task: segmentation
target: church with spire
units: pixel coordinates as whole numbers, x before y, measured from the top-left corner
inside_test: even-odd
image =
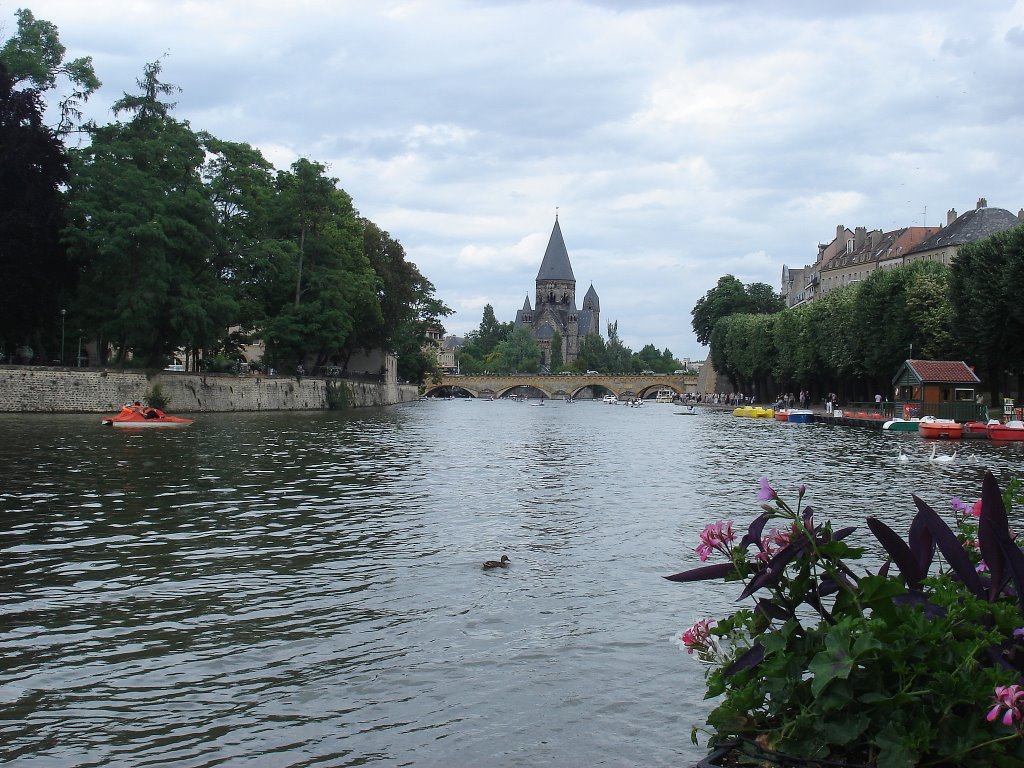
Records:
[[[583,298],[582,308],[577,308],[575,279],[556,213],[556,220],[536,280],[534,307],[527,295],[523,308],[516,313],[515,328],[525,328],[530,331],[540,347],[542,370],[557,370],[562,366],[570,365],[577,359],[583,339],[590,334],[600,335],[600,304],[598,296],[592,284]],[[552,343],[556,333],[561,337],[561,359],[552,361]]]

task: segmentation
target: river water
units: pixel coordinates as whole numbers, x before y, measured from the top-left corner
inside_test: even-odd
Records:
[[[853,428],[767,423],[716,411],[681,417],[676,406],[495,402],[454,400],[344,413],[202,414],[189,430],[127,432],[100,426],[98,416],[0,415],[0,762],[16,766],[466,766],[491,761],[525,765],[682,766],[704,754],[689,738],[706,714],[701,666],[671,641],[697,619],[729,611],[737,590],[717,584],[676,585],[660,577],[699,564],[694,551],[703,524],[721,519],[748,520],[757,514],[758,478],[767,475],[790,500],[804,482],[808,501],[843,525],[875,513],[902,531],[913,512],[912,492],[945,510],[950,496],[977,499],[985,467],[1004,481],[1024,467],[1023,446],[966,442],[954,462],[932,463],[922,438]],[[508,553],[510,568],[484,571],[480,562]],[[901,445],[912,460],[896,461]]]

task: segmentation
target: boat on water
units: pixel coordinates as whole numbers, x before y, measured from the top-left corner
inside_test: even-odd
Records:
[[[996,441],[1024,441],[1024,421],[1018,420],[1011,420],[1005,423],[995,422],[989,422],[987,426],[987,434],[990,439]]]
[[[942,419],[930,416],[921,417],[918,427],[918,431],[922,437],[936,439],[961,439],[963,432],[963,428],[961,424],[951,419]]]
[[[782,409],[776,409],[774,412],[774,416],[775,420],[782,422],[788,422],[789,418],[789,411]]]
[[[962,426],[962,438],[967,439],[988,439],[988,427],[989,423],[993,423],[998,424],[999,422],[994,419],[989,422],[979,421],[973,421],[965,422]]]
[[[655,400],[658,403],[673,403],[675,393],[670,389],[664,388],[658,390]]]
[[[688,405],[684,410],[675,412],[675,415],[697,415],[697,409],[692,405]]]
[[[897,418],[883,422],[882,429],[888,431],[897,431],[901,432],[912,431],[918,431],[920,423],[920,418],[905,419],[901,418]]]
[[[110,417],[104,417],[100,424],[123,428],[183,428],[192,424],[193,420],[179,417],[171,416],[156,408],[146,408],[139,406],[124,406],[117,415]]]
[[[790,423],[812,423],[814,420],[814,413],[812,410],[802,409],[790,409],[788,412],[788,416],[787,421]]]
[[[764,408],[756,406],[751,406],[741,406],[734,409],[733,414],[735,416],[753,418],[763,418],[772,419],[774,416],[774,410],[770,408]]]
[[[616,396],[610,394],[603,397],[603,403],[608,404],[616,404],[618,401]]]

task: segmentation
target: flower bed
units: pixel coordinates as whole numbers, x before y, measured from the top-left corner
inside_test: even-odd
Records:
[[[1008,523],[1007,508],[1022,499],[1015,481],[1002,494],[992,473],[985,473],[980,501],[969,505],[956,498],[951,503],[952,527],[922,499],[913,496],[917,511],[905,540],[875,516],[866,523],[889,559],[875,572],[851,566],[864,552],[846,541],[855,528],[837,528],[804,503],[805,486],[799,486],[795,508],[788,505],[765,478],[758,497],[763,509],[740,538],[729,520],[706,526],[696,550],[703,563],[716,556],[725,560],[665,577],[676,582],[718,579],[736,583],[745,606],[720,620],[702,619],[680,635],[678,643],[706,665],[707,698],[721,697],[706,721],[712,749],[735,744],[708,765],[805,765],[910,768],[917,766],[1021,766],[1024,760],[1024,556]]]

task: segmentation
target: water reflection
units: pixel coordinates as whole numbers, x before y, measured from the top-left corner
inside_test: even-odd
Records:
[[[659,577],[695,564],[696,533],[707,521],[753,517],[758,477],[767,476],[790,498],[806,482],[809,502],[844,524],[877,513],[900,530],[913,512],[911,491],[940,507],[953,495],[975,499],[985,467],[1004,480],[1021,469],[1021,445],[964,444],[955,462],[932,464],[918,436],[760,422],[716,414],[679,419],[668,404],[635,409],[586,403],[531,408],[523,403],[449,401],[357,413],[204,415],[190,430],[128,434],[99,427],[96,416],[3,416],[0,557],[0,757],[16,765],[357,765],[376,760],[389,764],[444,765],[503,759],[532,763],[680,765],[701,752],[689,744],[689,727],[703,720],[701,669],[667,642],[671,633],[703,616],[729,610],[734,595],[713,584],[673,585]],[[508,570],[481,571],[480,562],[506,552],[514,563]],[[899,445],[913,460],[897,461]]]

